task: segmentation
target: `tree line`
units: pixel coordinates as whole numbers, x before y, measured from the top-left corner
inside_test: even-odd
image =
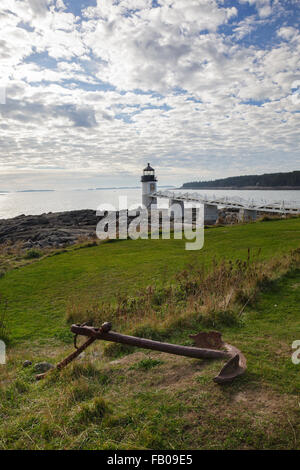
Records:
[[[196,181],[184,183],[181,188],[189,189],[191,188],[196,189],[203,188],[234,187],[244,187],[248,186],[255,187],[281,187],[286,186],[295,187],[300,186],[300,171],[292,171],[294,172],[282,173],[277,173],[258,175],[250,175],[230,177],[208,181]]]

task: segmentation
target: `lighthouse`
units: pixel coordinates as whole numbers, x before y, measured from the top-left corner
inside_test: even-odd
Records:
[[[155,171],[150,165],[150,163],[148,163],[147,167],[143,169],[143,174],[141,178],[142,186],[142,203],[146,208],[155,207],[156,207],[157,203],[157,198],[152,196],[151,197],[151,193],[156,192],[157,188],[157,180],[155,175]]]

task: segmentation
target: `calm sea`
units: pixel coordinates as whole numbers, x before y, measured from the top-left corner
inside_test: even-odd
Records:
[[[21,214],[32,215],[40,214],[50,212],[55,212],[84,209],[91,209],[96,210],[98,206],[104,203],[109,203],[118,209],[119,196],[126,196],[128,201],[128,206],[141,204],[141,189],[113,189],[111,190],[77,190],[46,192],[22,192],[0,193],[0,218],[10,218]],[[242,191],[236,190],[209,190],[197,191],[193,190],[188,192],[210,195],[239,197],[245,199],[253,199],[258,202],[263,201],[279,201],[294,202],[300,205],[300,190],[281,191],[267,190],[246,190]],[[159,202],[160,207],[166,207],[167,201],[162,199]]]

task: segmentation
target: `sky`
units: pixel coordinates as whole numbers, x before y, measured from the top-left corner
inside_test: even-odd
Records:
[[[138,185],[142,169],[148,161],[156,170],[160,184],[178,184],[189,181],[204,180],[236,175],[299,170],[300,54],[300,37],[299,30],[300,0],[4,0],[0,1],[0,190],[41,189],[63,189]]]

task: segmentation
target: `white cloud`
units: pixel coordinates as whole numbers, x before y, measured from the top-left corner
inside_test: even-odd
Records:
[[[0,69],[3,82],[7,83],[6,104],[0,106],[1,154],[0,159],[2,171],[34,171],[59,168],[66,172],[87,169],[105,175],[138,174],[145,161],[149,159],[159,166],[163,175],[171,168],[177,180],[193,174],[218,176],[269,169],[272,157],[283,169],[296,164],[299,147],[299,103],[291,98],[293,94],[292,84],[300,78],[299,63],[299,36],[296,29],[281,23],[274,35],[277,43],[265,48],[251,42],[251,33],[264,24],[271,3],[263,0],[247,2],[256,6],[259,16],[253,15],[238,23],[237,8],[227,8],[220,2],[212,0],[160,0],[160,7],[152,8],[150,0],[100,0],[97,6],[85,9],[83,21],[71,14],[61,0],[45,2],[2,0],[0,7]],[[234,31],[226,35],[220,27],[231,24]],[[249,35],[249,47],[238,41]]]
[[[292,27],[284,27],[280,28],[278,32],[277,31],[278,36],[288,41],[289,40],[291,40],[299,38],[299,32],[296,28]]]
[[[256,8],[260,18],[265,18],[272,14],[272,9],[270,0],[239,0],[240,3],[247,3],[251,5],[254,5]]]
[[[46,0],[28,0],[29,7],[30,7],[34,15],[39,17],[40,16],[46,16],[48,12],[48,5],[53,2],[52,1]]]

